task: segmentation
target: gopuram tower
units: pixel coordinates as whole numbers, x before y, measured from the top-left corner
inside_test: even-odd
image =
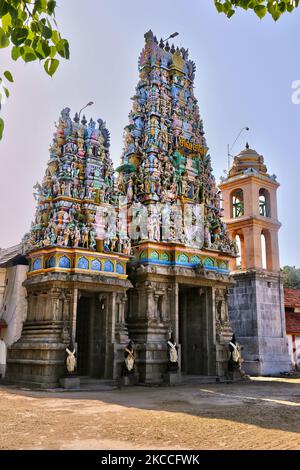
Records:
[[[139,58],[140,79],[132,98],[133,104],[125,131],[122,164],[117,170],[119,174],[119,190],[126,195],[133,255],[129,270],[129,276],[134,288],[129,293],[128,316],[127,320],[130,336],[137,345],[137,361],[141,380],[145,382],[161,381],[166,367],[166,340],[172,331],[179,346],[180,371],[186,374],[223,375],[227,365],[227,347],[231,332],[228,320],[227,305],[227,289],[230,285],[229,272],[229,261],[234,254],[234,248],[222,223],[219,196],[212,170],[199,109],[193,90],[195,64],[188,57],[188,51],[160,41],[149,31],[145,36],[145,46]]]
[[[288,354],[285,321],[283,286],[280,270],[278,234],[281,225],[278,220],[277,209],[277,190],[279,186],[275,175],[269,175],[263,157],[247,145],[235,158],[227,178],[222,180],[220,187],[222,191],[224,214],[224,219],[231,237],[239,246],[240,256],[230,263],[235,285],[230,291],[229,302],[229,315],[230,321],[238,340],[244,347],[244,367],[246,372],[253,375],[264,375],[282,372],[290,370],[290,362]]]
[[[168,362],[167,342],[172,332],[178,347],[179,380],[181,375],[223,376],[227,371],[228,345],[232,333],[228,317],[228,289],[232,286],[229,264],[236,254],[221,217],[220,198],[214,177],[194,89],[195,64],[188,58],[188,51],[160,41],[149,31],[145,36],[145,45],[139,60],[139,79],[124,136],[124,149],[120,165],[114,174],[109,153],[109,134],[102,120],[71,119],[69,107],[62,111],[50,150],[50,158],[42,184],[36,186],[37,210],[30,232],[25,241],[25,249],[29,265],[28,277],[24,284],[27,290],[28,313],[21,337],[9,350],[7,379],[50,387],[56,385],[65,371],[65,349],[71,343],[76,344],[77,374],[102,379],[115,379],[120,376],[124,359],[124,349],[129,339],[133,341],[135,354],[135,369],[140,383],[158,383],[165,380]]]
[[[117,204],[118,196],[115,189],[112,166],[109,153],[110,141],[109,133],[101,119],[96,122],[91,119],[88,123],[84,115],[80,123],[77,112],[72,121],[69,108],[65,108],[61,113],[50,150],[50,156],[42,184],[35,185],[35,195],[37,202],[36,214],[29,233],[23,243],[29,264],[28,277],[24,284],[27,290],[28,311],[21,338],[8,350],[7,379],[47,387],[57,386],[59,379],[66,373],[65,366],[66,349],[70,344],[77,345],[77,371],[79,375],[96,377],[105,379],[117,377],[122,363],[124,346],[120,344],[128,340],[124,314],[127,288],[131,286],[126,274],[126,263],[129,259],[130,243],[129,238],[117,236],[115,228],[118,217],[110,208],[112,204]]]

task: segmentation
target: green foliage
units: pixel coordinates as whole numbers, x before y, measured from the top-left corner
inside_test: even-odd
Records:
[[[43,63],[44,69],[49,76],[53,76],[59,65],[59,56],[65,59],[69,59],[70,55],[68,41],[60,36],[56,23],[55,16],[56,0],[0,0],[0,48],[5,48],[11,45],[11,58],[15,61],[20,59],[27,63],[38,60]],[[9,96],[9,91],[3,85],[1,75],[0,76],[0,111],[4,98]],[[9,82],[13,82],[12,74],[7,70],[2,74]],[[3,135],[4,121],[0,117],[0,141]]]
[[[290,266],[285,266],[280,270],[283,274],[284,282],[284,287],[296,289],[300,289],[300,268],[298,268]]]
[[[299,0],[215,0],[215,5],[219,13],[224,13],[229,18],[235,14],[237,8],[241,8],[245,10],[253,10],[260,19],[264,18],[267,14],[271,15],[276,22],[281,16],[283,14],[287,12],[291,12],[299,6]]]
[[[2,138],[4,126],[4,122],[2,118],[0,118],[0,139]]]
[[[13,82],[13,78],[10,72],[9,71],[5,71],[4,74],[4,75],[8,81]]]
[[[48,59],[47,59],[44,65],[44,67],[47,73],[51,76],[54,74],[58,67],[59,63],[58,59],[50,58]]]

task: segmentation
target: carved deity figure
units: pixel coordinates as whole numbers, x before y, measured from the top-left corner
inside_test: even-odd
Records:
[[[91,228],[89,233],[90,241],[90,248],[95,249],[96,243],[95,236],[95,232],[93,228]]]
[[[78,247],[80,242],[80,231],[78,227],[76,225],[74,232],[74,247]]]
[[[235,335],[234,333],[231,340],[229,343],[229,350],[230,356],[228,362],[228,375],[230,380],[234,380],[234,371],[238,371],[241,377],[241,378],[245,378],[245,373],[242,368],[243,359],[242,358],[241,353],[242,349],[238,342],[236,340]]]
[[[76,351],[74,346],[72,342],[71,342],[69,346],[66,349],[67,356],[66,363],[67,370],[69,374],[74,374],[74,373],[76,369],[76,365],[77,363],[75,355]]]
[[[167,343],[168,363],[168,371],[172,372],[176,372],[178,369],[178,347],[174,338],[173,333],[172,333]]]
[[[132,374],[134,373],[135,359],[134,353],[133,342],[130,340],[124,351],[124,373],[125,375]]]
[[[87,227],[84,227],[82,230],[82,245],[84,248],[88,248],[89,246],[89,231]]]

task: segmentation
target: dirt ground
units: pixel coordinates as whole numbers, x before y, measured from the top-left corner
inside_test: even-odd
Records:
[[[174,387],[133,387],[107,392],[65,392],[61,393],[29,391],[0,386],[0,449],[172,449],[300,449],[300,379],[277,379],[257,378],[245,383],[182,386]]]

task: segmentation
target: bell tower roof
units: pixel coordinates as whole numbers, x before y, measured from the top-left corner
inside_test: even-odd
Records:
[[[263,157],[246,144],[246,148],[236,155],[227,177],[221,180],[220,188],[222,192],[223,208],[223,214],[226,225],[232,239],[240,243],[238,263],[231,262],[231,269],[254,270],[258,271],[265,270],[278,273],[280,269],[278,239],[278,232],[281,225],[278,220],[277,207],[277,198],[276,193],[279,186],[275,175],[269,175]]]
[[[247,142],[246,148],[239,152],[239,154],[235,156],[232,166],[229,172],[229,178],[239,175],[244,175],[253,173],[254,174],[258,174],[267,176],[267,168],[264,162],[263,156],[258,154],[256,150],[249,148],[249,144]]]

